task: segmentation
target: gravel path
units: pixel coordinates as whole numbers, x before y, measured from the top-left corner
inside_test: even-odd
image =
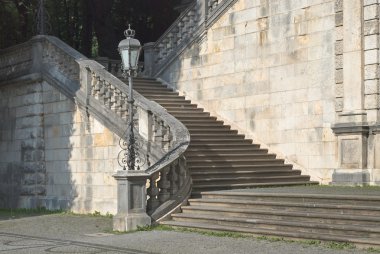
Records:
[[[150,231],[143,231],[125,234],[110,234],[112,226],[112,219],[103,217],[52,214],[48,215],[31,216],[14,219],[0,218],[0,253],[156,253],[179,254],[194,253],[198,254],[209,253],[214,254],[248,253],[271,254],[329,254],[368,253],[367,251],[358,249],[340,250],[330,249],[323,246],[314,246],[303,243],[290,243],[282,241],[274,242],[252,238],[236,238],[207,236],[195,233],[154,230]]]

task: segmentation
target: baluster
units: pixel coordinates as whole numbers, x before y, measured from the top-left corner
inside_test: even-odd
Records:
[[[164,38],[162,44],[163,42],[162,53],[162,58],[165,58],[167,56],[168,52],[168,38],[166,38],[168,37]]]
[[[155,56],[156,56],[154,60],[156,62],[154,63],[159,63],[159,62],[161,58],[161,51],[160,44],[156,47],[158,48],[153,49],[155,50]]]
[[[153,141],[154,143],[158,143],[161,142],[162,135],[161,130],[162,132],[161,123],[157,117],[155,115],[153,118],[153,129],[152,127],[153,133]]]
[[[177,26],[173,28],[173,48],[175,48],[178,44],[179,46],[179,41],[180,37],[181,37],[179,33],[179,29],[178,24]]]
[[[91,94],[94,98],[95,97],[98,91],[97,89],[96,91],[97,82],[96,77],[94,72],[92,72],[91,75]]]
[[[194,31],[195,26],[194,23],[195,25],[195,20],[194,18],[195,14],[193,10],[190,10],[188,14],[189,20],[189,24],[188,29],[190,34],[192,34]]]
[[[213,0],[208,0],[208,11],[209,11],[208,15],[210,15],[212,13],[213,9]]]
[[[187,173],[186,160],[184,156],[183,155],[177,160],[179,161],[178,164],[178,185],[182,187],[187,177]]]
[[[170,186],[170,182],[168,178],[168,174],[170,169],[170,167],[168,166],[166,167],[160,171],[160,180],[159,180],[157,185],[160,189],[160,193],[158,194],[158,198],[161,204],[168,200],[170,198],[170,194],[169,190]]]
[[[111,99],[112,95],[111,86],[108,82],[104,82],[105,84],[105,92],[104,99],[104,103],[109,109],[111,106]]]
[[[125,120],[127,120],[128,113],[127,96],[125,93],[121,93],[121,117]]]
[[[114,100],[113,109],[116,113],[118,115],[121,117],[122,116],[121,111],[122,113],[121,105],[122,107],[121,101],[122,103],[121,98],[121,91],[117,89],[115,89],[114,92],[114,97],[113,95]]]
[[[178,160],[175,160],[170,166],[170,170],[168,176],[170,183],[170,187],[169,192],[173,195],[177,192],[179,188],[178,181],[179,177],[177,169],[178,169]]]
[[[110,85],[110,91],[111,95],[110,102],[110,108],[113,112],[117,113],[116,106],[117,95],[116,94],[116,88],[112,85]]]
[[[152,213],[159,205],[160,203],[158,197],[159,193],[159,189],[157,186],[157,182],[159,177],[159,173],[154,173],[149,180],[149,186],[147,190],[147,194],[149,195],[149,199],[147,201],[147,209],[148,213]]]
[[[162,147],[166,150],[168,150],[170,148],[171,142],[171,136],[170,127],[167,125],[162,125]]]
[[[179,21],[178,26],[178,34],[180,35],[178,39],[178,45],[181,44],[182,40],[183,42],[183,33],[182,35],[184,28],[184,23],[181,19],[181,21]]]
[[[172,52],[174,44],[173,41],[174,36],[173,36],[172,32],[168,34],[168,38],[167,49],[168,54],[167,52],[167,56],[168,55]]]
[[[106,91],[105,82],[99,78],[99,85],[98,100],[103,102],[104,104],[104,96]]]
[[[101,88],[101,86],[100,77],[94,75],[96,74],[94,72],[92,76],[93,77],[92,81],[93,87],[93,95],[98,101],[100,98],[100,93],[99,95]]]
[[[189,29],[189,18],[188,16],[184,16],[182,20],[183,20],[183,24],[182,35],[183,38],[187,38],[189,34],[188,27]]]

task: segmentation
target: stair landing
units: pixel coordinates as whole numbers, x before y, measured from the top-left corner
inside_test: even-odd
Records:
[[[224,191],[202,192],[200,198],[189,200],[189,206],[182,206],[182,213],[172,214],[172,221],[165,221],[160,223],[177,227],[187,227],[207,230],[230,231],[260,235],[278,236],[293,239],[311,239],[325,241],[349,242],[359,246],[380,248],[380,188],[330,187],[315,187],[311,186],[305,187],[299,186],[296,187],[262,188]]]

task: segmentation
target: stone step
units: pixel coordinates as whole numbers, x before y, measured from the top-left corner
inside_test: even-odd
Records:
[[[243,218],[253,220],[257,219],[270,220],[279,220],[291,222],[317,223],[334,224],[344,224],[364,226],[368,226],[373,227],[373,226],[380,227],[380,217],[372,216],[351,215],[347,215],[323,213],[287,212],[289,211],[273,211],[254,209],[226,208],[208,206],[183,206],[182,209],[183,214],[212,215],[219,218],[223,217],[226,218],[230,217],[239,218]]]
[[[154,101],[160,104],[163,103],[171,103],[186,104],[190,104],[191,102],[191,100],[187,100],[182,98],[178,98],[172,97],[174,98],[168,97],[170,98],[156,98],[152,101]]]
[[[132,87],[135,89],[132,89],[140,93],[141,90],[144,94],[144,96],[165,96],[170,95],[168,96],[175,95],[179,96],[179,93],[171,90],[166,89],[163,87],[153,87],[156,88],[160,88],[155,90],[148,87]]]
[[[173,92],[168,90],[168,91],[158,93],[156,92],[145,91],[144,94],[145,97],[154,99],[152,98],[173,97],[185,99],[185,96],[180,96],[177,92]]]
[[[222,185],[241,184],[264,183],[273,183],[290,181],[291,182],[297,182],[302,181],[302,182],[310,180],[310,176],[305,176],[298,174],[278,175],[272,176],[264,174],[265,175],[243,176],[239,176],[237,173],[233,176],[214,176],[216,177],[210,176],[205,176],[201,178],[197,177],[193,178],[193,184],[195,187],[199,187],[205,184],[208,185],[218,186]]]
[[[257,144],[253,144],[250,142],[243,142],[245,143],[237,142],[229,142],[213,143],[191,142],[189,148],[190,152],[193,149],[198,149],[196,150],[203,149],[209,149],[211,150],[224,148],[228,148],[232,150],[235,149],[245,149],[243,148],[252,149],[259,149],[261,145]]]
[[[252,153],[236,154],[229,154],[215,155],[211,154],[207,153],[209,154],[198,154],[188,155],[185,157],[189,160],[200,160],[204,159],[205,160],[217,160],[217,161],[221,160],[223,161],[227,159],[228,160],[233,160],[260,159],[276,159],[276,154],[256,154]]]
[[[281,176],[270,176],[263,174],[265,175],[253,176],[237,176],[239,175],[225,177],[219,176],[214,176],[216,177],[209,176],[201,178],[193,178],[193,184],[195,188],[205,185],[217,186],[241,184],[267,183],[272,183],[289,181],[294,182],[304,182],[310,180],[309,176],[298,175],[294,175],[290,174]]]
[[[202,192],[209,191],[228,190],[239,189],[252,188],[265,187],[286,186],[305,185],[314,184],[318,184],[318,182],[305,181],[303,181],[302,177],[301,179],[290,179],[293,180],[295,181],[278,181],[272,182],[252,183],[236,183],[226,184],[224,183],[220,184],[206,183],[193,185],[193,188],[192,193],[194,194],[198,194]],[[287,179],[285,180],[291,180]]]
[[[192,166],[202,165],[203,166],[213,165],[217,166],[220,165],[222,166],[227,164],[228,165],[232,165],[230,164],[237,165],[269,165],[267,164],[274,165],[283,165],[285,160],[281,159],[266,159],[252,158],[236,159],[232,158],[218,159],[212,159],[208,158],[206,159],[198,158],[194,157],[196,158],[188,158],[186,161],[191,162]]]
[[[186,152],[186,155],[190,155],[190,156],[199,154],[200,155],[218,155],[222,156],[226,154],[249,154],[267,154],[268,150],[267,149],[257,148],[256,146],[252,147],[248,146],[249,147],[237,148],[238,147],[233,148],[217,147],[207,148],[203,148],[189,147]]]
[[[162,84],[162,83],[159,82],[154,80],[145,80],[133,79],[133,85],[140,86],[157,86],[164,87],[166,88],[167,86]],[[125,80],[124,78],[125,83],[128,84],[128,80]]]
[[[178,112],[172,113],[174,112],[168,112],[179,120],[182,118],[189,118],[206,117],[210,117],[210,114],[206,112]]]
[[[191,140],[191,145],[193,146],[198,145],[217,146],[223,146],[227,147],[230,145],[237,145],[252,144],[252,140],[248,139],[236,140],[224,138],[218,139],[213,139],[205,138],[201,140]]]
[[[293,165],[289,164],[278,164],[274,165],[272,164],[268,164],[266,165],[237,165],[229,166],[231,165],[216,166],[212,166],[206,165],[208,166],[198,165],[200,166],[194,165],[189,165],[189,168],[191,172],[219,172],[221,173],[226,172],[240,171],[244,172],[259,171],[267,171],[276,170],[281,171],[292,170]]]
[[[259,219],[251,220],[243,218],[224,217],[218,218],[214,216],[182,214],[173,214],[172,217],[175,221],[183,221],[187,222],[216,224],[230,226],[236,226],[248,228],[266,229],[284,231],[293,231],[309,233],[340,235],[380,239],[380,227],[366,227],[354,225],[325,224],[321,223],[312,223],[292,222],[276,220],[265,220]]]
[[[182,114],[191,113],[198,113],[198,112],[202,113],[205,111],[201,108],[176,108],[172,109],[167,109],[167,112],[174,115],[175,114],[179,114],[184,113]],[[204,112],[207,113],[209,112]]]
[[[133,88],[133,90],[134,90],[140,94],[144,96],[145,96],[146,93],[154,93],[158,94],[163,93],[163,94],[171,92],[166,89],[167,88],[161,87],[146,88],[148,87],[144,88]]]
[[[186,126],[189,124],[193,126],[197,125],[197,126],[201,125],[202,126],[207,125],[211,126],[218,125],[223,125],[223,121],[216,120],[216,118],[214,117],[175,117],[180,121]]]
[[[207,129],[214,128],[230,128],[230,126],[226,125],[225,126],[223,121],[215,120],[217,121],[208,121],[200,120],[202,121],[196,120],[189,120],[185,119],[180,121],[190,130],[194,128],[198,128],[196,129],[203,128]]]
[[[214,140],[218,140],[216,141],[223,139],[223,140],[238,141],[243,141],[245,140],[243,135],[239,135],[227,134],[223,135],[219,134],[208,134],[210,135],[204,134],[195,134],[190,132],[191,138],[191,142],[193,142],[202,141],[206,139],[209,141]]]
[[[198,171],[192,170],[191,173],[192,179],[217,178],[225,178],[230,179],[228,178],[251,177],[274,176],[300,175],[302,171],[298,170],[291,170],[287,169],[289,170],[255,170],[257,171],[251,170],[236,170],[222,171],[206,170]]]
[[[134,80],[141,82],[154,82],[160,84],[162,84],[155,79],[156,78],[142,77],[136,77]],[[129,81],[125,79],[124,79],[124,81]]]
[[[174,108],[178,109],[185,108],[197,108],[197,105],[193,104],[192,104],[189,102],[183,102],[179,103],[175,102],[160,102],[159,104],[168,110],[168,108]]]
[[[236,135],[239,133],[235,130],[231,130],[226,128],[209,128],[207,129],[188,129],[191,135],[192,134],[202,134],[206,135],[211,134],[228,135]]]
[[[283,202],[290,203],[288,202],[299,203],[306,203],[325,204],[362,205],[367,206],[365,205],[379,206],[379,212],[380,210],[380,197],[376,196],[350,195],[322,194],[318,193],[314,194],[277,192],[273,193],[257,192],[250,191],[252,192],[239,191],[229,192],[217,191],[219,192],[205,192],[201,194],[204,199],[217,199],[253,201],[278,202]]]
[[[176,118],[182,122],[185,121],[196,121],[207,122],[211,122],[216,121],[217,118],[216,117],[208,116],[210,115],[199,114],[195,116],[183,114],[181,115],[176,116]]]
[[[301,212],[308,213],[320,213],[337,214],[348,215],[371,216],[380,217],[380,207],[376,205],[357,204],[343,203],[343,201],[335,201],[338,203],[319,202],[317,203],[313,201],[305,201],[299,200],[298,202],[292,201],[286,201],[274,200],[276,201],[259,200],[255,201],[247,200],[232,199],[206,198],[204,192],[201,193],[202,198],[192,199],[189,200],[190,205],[201,206],[209,206],[225,208],[248,209],[253,209],[273,211]]]
[[[144,95],[147,99],[157,101],[155,100],[165,99],[170,100],[174,99],[179,100],[185,100],[185,98],[184,96],[180,96],[177,94],[172,94],[168,93],[162,94],[147,94],[145,93]]]
[[[222,225],[214,223],[213,224],[196,222],[170,221],[164,221],[159,224],[170,225],[168,226],[179,227],[194,228],[206,230],[236,232],[247,233],[255,235],[262,235],[277,236],[292,239],[311,239],[324,241],[345,242],[356,244],[363,246],[372,247],[370,246],[380,247],[380,243],[378,239],[374,239],[362,237],[355,237],[353,236],[347,237],[339,235],[327,234],[322,234],[303,232],[291,231],[293,232],[285,231],[281,231],[277,229],[273,230],[268,229],[252,228],[245,228],[237,226],[230,226]]]

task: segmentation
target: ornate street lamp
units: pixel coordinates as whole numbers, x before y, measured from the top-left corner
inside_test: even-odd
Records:
[[[139,41],[133,38],[135,35],[135,31],[131,29],[129,24],[129,28],[123,32],[126,38],[121,41],[118,46],[118,49],[122,59],[122,70],[124,78],[128,77],[129,87],[128,108],[129,114],[127,134],[126,148],[127,152],[123,154],[127,156],[121,160],[123,163],[123,170],[126,170],[125,161],[128,167],[128,170],[135,170],[136,154],[136,141],[133,128],[134,126],[133,120],[134,114],[133,107],[134,103],[133,94],[133,82],[132,77],[137,76],[138,66],[138,61],[140,53],[142,47]]]

